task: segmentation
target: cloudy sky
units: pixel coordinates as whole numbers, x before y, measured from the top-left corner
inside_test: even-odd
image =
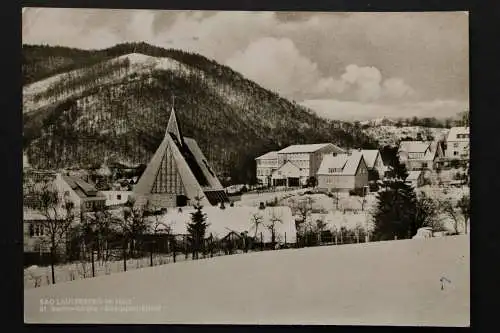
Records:
[[[58,45],[88,49],[101,49],[125,41],[142,41],[168,48],[179,48],[200,53],[236,70],[265,87],[312,108],[325,117],[360,120],[385,116],[452,116],[468,107],[469,84],[468,49],[468,15],[464,12],[406,13],[228,12],[184,11],[31,8],[23,10],[23,43]]]

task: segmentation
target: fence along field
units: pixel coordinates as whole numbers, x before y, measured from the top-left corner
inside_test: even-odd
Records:
[[[128,247],[124,252],[123,242],[116,242],[108,244],[105,253],[100,253],[96,250],[85,251],[82,257],[77,259],[58,257],[59,262],[55,267],[55,282],[58,283],[113,274],[131,270],[186,261],[193,260],[193,249],[187,239],[187,235],[170,235],[151,240],[143,241],[136,245],[132,253]],[[211,258],[220,256],[265,251],[325,245],[337,245],[367,242],[366,233],[363,229],[349,229],[342,227],[338,231],[322,230],[307,230],[297,238],[297,242],[292,244],[287,241],[286,232],[283,237],[278,237],[274,245],[270,242],[265,242],[262,232],[257,233],[257,237],[246,236],[235,232],[229,232],[222,240],[211,237],[206,238],[199,259]],[[51,284],[51,273],[49,265],[45,266],[30,265],[30,261],[25,261],[25,265],[29,265],[24,271],[24,289],[41,287]]]

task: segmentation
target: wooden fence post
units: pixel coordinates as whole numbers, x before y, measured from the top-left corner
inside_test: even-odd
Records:
[[[127,258],[126,251],[127,249],[126,242],[124,239],[123,246],[123,253],[124,267],[124,271],[128,270],[127,269]]]
[[[176,263],[176,254],[177,256],[176,249],[176,244],[177,244],[175,240],[175,234],[172,239],[172,250],[173,258],[173,262]]]
[[[151,241],[150,244],[150,265],[152,268],[153,264],[153,241]]]
[[[91,249],[91,261],[92,273],[92,277],[95,277],[95,270],[94,253],[94,247],[92,244]]]
[[[260,232],[261,240],[261,249],[263,252],[264,249],[263,236],[262,232]]]
[[[286,231],[284,234],[284,244],[286,248],[287,245],[286,233]]]

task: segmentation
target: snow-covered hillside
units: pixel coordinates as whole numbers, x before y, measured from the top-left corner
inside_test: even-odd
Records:
[[[402,138],[410,137],[416,139],[418,134],[419,132],[425,141],[427,135],[431,135],[435,140],[444,139],[448,133],[449,129],[443,128],[429,128],[417,126],[400,127],[392,126],[384,126],[374,126],[368,127],[365,131],[368,135],[373,137],[378,140],[382,146],[387,145],[393,146],[397,144]]]
[[[470,326],[470,263],[469,236],[450,237],[396,241],[273,251],[228,256],[135,270],[122,273],[25,290],[24,295],[25,323],[121,323],[248,324],[322,324],[345,325]],[[442,278],[447,279],[442,287]]]
[[[147,72],[155,69],[168,70],[174,70],[182,72],[185,74],[193,70],[193,69],[171,58],[164,58],[154,57],[138,53],[131,53],[106,61],[106,63],[116,63],[125,60],[129,61],[128,71],[120,75],[114,75],[103,79],[102,84],[109,84],[120,80],[124,77]],[[36,96],[55,84],[70,77],[83,76],[88,69],[80,69],[69,72],[52,76],[46,79],[32,83],[23,87],[23,112],[26,113],[48,105],[54,102],[54,100],[44,99],[36,100]],[[81,91],[77,90],[63,95],[58,98],[61,101],[73,95],[78,95]],[[101,63],[92,67],[102,66]]]

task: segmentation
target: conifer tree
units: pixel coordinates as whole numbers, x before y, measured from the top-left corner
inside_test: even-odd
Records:
[[[203,207],[200,202],[201,198],[196,196],[194,207],[195,211],[191,213],[191,222],[187,226],[187,230],[189,234],[188,238],[191,244],[193,253],[193,259],[198,259],[199,250],[203,250],[203,247],[205,236],[206,231],[209,225],[206,221],[206,214],[202,211]]]
[[[417,223],[417,198],[415,192],[411,186],[399,180],[389,183],[386,189],[378,193],[378,203],[374,217],[374,222],[375,226],[374,233],[375,240],[389,240],[397,237],[398,239],[411,238],[420,226]]]

